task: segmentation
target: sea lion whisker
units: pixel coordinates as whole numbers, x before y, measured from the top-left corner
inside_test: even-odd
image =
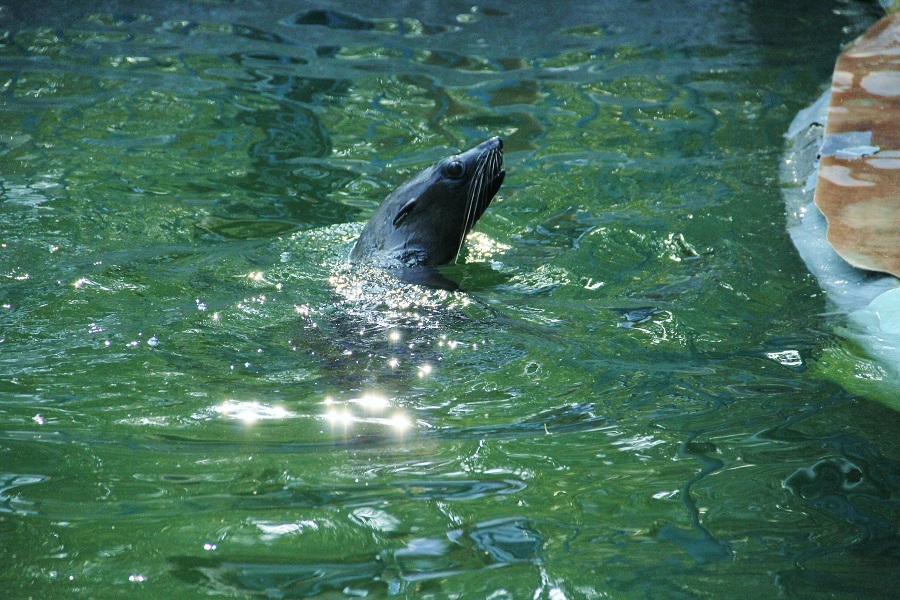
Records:
[[[472,204],[467,212],[466,233],[468,233],[474,225],[482,199],[486,190],[485,186],[487,171],[487,158],[481,160],[480,158],[473,181],[475,183],[474,190],[472,197]]]
[[[470,209],[473,201],[473,187],[474,179],[469,182],[467,189],[466,200],[463,211],[464,213],[464,217],[459,239],[457,245],[456,255],[454,257],[454,263],[458,262],[458,257],[464,242],[468,225]]]
[[[481,188],[478,200],[478,204],[476,214],[482,214],[486,208],[490,200],[489,195],[489,184],[498,171],[498,154],[496,150],[492,150],[485,160],[485,166],[481,178]]]
[[[466,237],[474,225],[480,213],[479,211],[486,188],[485,187],[487,162],[486,156],[482,155],[479,160],[473,180],[471,200],[467,208],[466,215],[465,228],[463,234],[462,246]]]
[[[486,178],[486,182],[492,181],[500,171],[502,160],[501,155],[499,150],[493,149],[489,157],[490,163]],[[486,189],[482,200],[484,204],[482,208],[483,213],[491,199]]]
[[[463,239],[474,224],[474,217],[477,212],[477,203],[479,202],[482,191],[484,180],[484,174],[486,161],[484,157],[485,151],[477,159],[475,172],[470,182],[466,208],[466,215],[463,232]]]
[[[464,211],[465,216],[457,249],[457,254],[453,261],[458,260],[458,256],[465,242],[466,237],[468,233],[474,225],[477,210],[476,205],[481,194],[485,161],[482,160],[485,152],[482,152],[476,160],[476,167],[475,172],[470,180],[467,192],[466,202]]]
[[[486,168],[486,159],[481,159],[477,165],[476,172],[473,178],[473,189],[472,200],[476,202],[479,200],[482,194]]]

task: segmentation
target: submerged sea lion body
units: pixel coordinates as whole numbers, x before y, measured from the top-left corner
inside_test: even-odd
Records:
[[[451,156],[427,168],[388,195],[365,226],[350,255],[351,262],[366,262],[389,268],[408,270],[438,266],[452,261],[460,251],[466,236],[483,213],[499,189],[504,179],[502,141],[499,137],[495,137],[463,153]]]

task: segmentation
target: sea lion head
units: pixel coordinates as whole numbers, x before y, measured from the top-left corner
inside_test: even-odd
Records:
[[[392,192],[382,203],[364,228],[349,257],[354,262],[370,262],[394,266],[413,267],[442,265],[451,261],[458,255],[467,235],[495,196],[504,179],[502,141],[499,137],[494,137],[463,153],[450,156],[427,168]]]

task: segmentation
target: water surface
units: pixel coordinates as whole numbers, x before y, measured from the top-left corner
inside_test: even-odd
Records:
[[[537,11],[532,3],[145,2],[13,2],[0,11],[0,553],[0,586],[9,598],[228,597],[511,598],[892,597],[898,565],[898,413],[822,378],[819,362],[825,351],[846,353],[862,379],[878,373],[834,332],[827,301],[795,253],[785,232],[778,168],[786,126],[827,84],[837,51],[879,17],[875,3],[678,1],[553,2]],[[353,238],[384,195],[421,167],[493,135],[504,137],[507,180],[458,262],[445,270],[465,291],[453,294],[407,287],[345,265]]]

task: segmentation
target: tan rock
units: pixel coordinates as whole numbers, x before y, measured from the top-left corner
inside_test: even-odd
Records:
[[[872,132],[869,144],[853,146],[822,157],[814,200],[828,221],[828,240],[842,257],[856,267],[900,276],[900,14],[894,14],[879,21],[865,34],[844,50],[835,66],[825,137],[856,132]]]

